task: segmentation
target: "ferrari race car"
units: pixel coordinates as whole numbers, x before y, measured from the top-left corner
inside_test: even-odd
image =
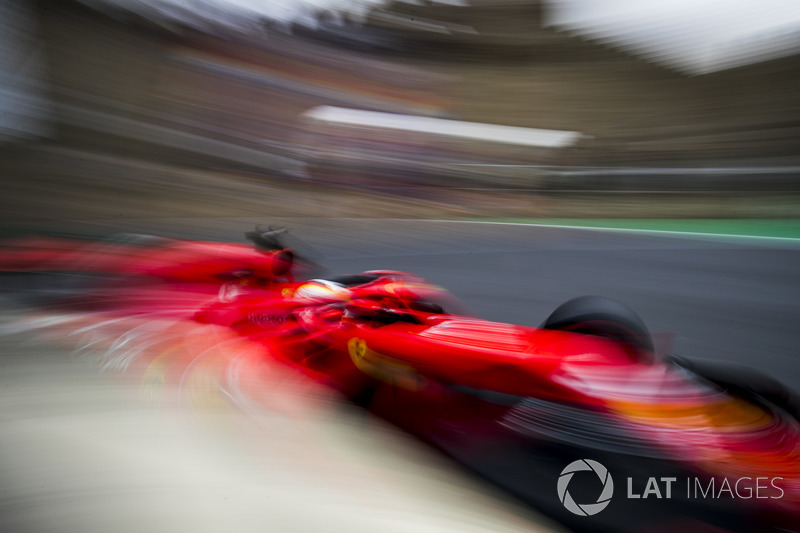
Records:
[[[797,531],[800,527],[800,404],[794,394],[776,381],[741,369],[656,355],[651,335],[639,317],[621,303],[593,295],[565,302],[536,328],[489,321],[467,315],[460,303],[444,289],[410,273],[384,270],[334,277],[313,276],[317,265],[282,245],[282,231],[258,230],[246,234],[256,248],[235,244],[139,238],[109,243],[76,243],[49,239],[8,242],[0,269],[8,271],[92,271],[106,274],[104,289],[60,300],[78,307],[111,310],[122,315],[170,314],[226,331],[261,349],[260,356],[317,382],[438,449],[474,473],[576,531]]]

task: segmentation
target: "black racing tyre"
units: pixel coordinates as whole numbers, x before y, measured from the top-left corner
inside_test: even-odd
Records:
[[[792,390],[777,379],[749,366],[725,361],[720,361],[693,359],[672,355],[668,359],[681,367],[723,388],[729,392],[750,399],[755,395],[768,402],[781,408],[796,419],[800,421],[800,395]]]
[[[544,322],[540,327],[547,329],[561,330],[603,337],[620,342],[636,352],[640,356],[650,356],[654,351],[653,341],[647,327],[638,315],[624,304],[610,298],[595,296],[583,296],[567,301],[556,309]]]

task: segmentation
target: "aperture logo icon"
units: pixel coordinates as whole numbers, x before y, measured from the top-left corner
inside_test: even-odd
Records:
[[[577,515],[584,516],[592,516],[602,511],[609,504],[612,497],[614,488],[611,476],[606,468],[598,462],[590,459],[582,459],[570,463],[561,473],[558,480],[557,487],[558,495],[561,502],[567,510]],[[581,471],[592,471],[597,475],[603,486],[602,490],[595,503],[579,504],[575,502],[568,490],[568,486],[575,473]]]

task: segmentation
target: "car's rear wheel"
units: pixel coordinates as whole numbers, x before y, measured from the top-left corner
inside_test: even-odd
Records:
[[[625,305],[613,299],[599,296],[583,296],[567,301],[556,309],[542,324],[541,328],[568,331],[607,338],[621,343],[634,353],[638,358],[645,359],[651,358],[654,351],[652,338],[645,324],[637,314]]]

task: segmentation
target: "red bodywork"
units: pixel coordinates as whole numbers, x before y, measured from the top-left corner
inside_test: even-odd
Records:
[[[263,348],[262,355],[325,385],[445,450],[458,447],[462,458],[486,452],[486,441],[516,439],[535,446],[547,442],[590,449],[590,438],[569,433],[584,415],[592,418],[588,428],[608,452],[619,439],[620,452],[672,461],[691,472],[724,478],[779,478],[783,495],[743,503],[786,517],[782,523],[800,519],[800,423],[779,408],[737,396],[669,362],[608,339],[576,333],[498,323],[448,312],[449,293],[409,273],[387,271],[365,272],[357,279],[335,284],[343,290],[313,300],[302,296],[306,283],[292,278],[292,253],[288,250],[256,251],[246,245],[165,240],[152,244],[87,243],[78,247],[58,239],[20,240],[7,247],[0,265],[1,270],[53,270],[106,272],[157,281],[135,289],[113,289],[103,297],[126,313],[170,312],[235,332],[238,338]]]

